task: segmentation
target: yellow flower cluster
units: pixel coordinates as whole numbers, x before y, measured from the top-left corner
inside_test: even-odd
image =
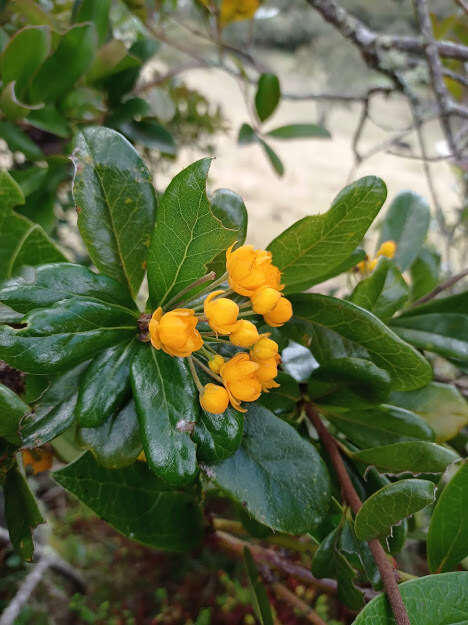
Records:
[[[256,250],[250,245],[244,245],[233,251],[234,244],[226,251],[226,279],[232,292],[251,300],[238,302],[225,296],[228,292],[218,289],[208,294],[203,301],[203,314],[197,312],[197,308],[176,308],[164,313],[160,306],[153,314],[148,326],[151,343],[155,349],[161,349],[171,356],[190,357],[195,352],[207,361],[207,366],[196,357],[192,360],[220,384],[209,383],[202,387],[190,358],[191,369],[200,392],[200,401],[203,408],[209,412],[217,414],[224,412],[230,402],[236,410],[245,411],[240,404],[257,400],[261,393],[278,386],[274,379],[277,375],[280,358],[277,343],[270,338],[268,333],[260,335],[255,324],[243,316],[261,315],[266,323],[273,327],[281,326],[289,320],[293,313],[291,303],[282,294],[281,275],[279,269],[273,265],[271,253],[263,250]],[[251,350],[248,352],[239,352],[227,361],[207,345],[217,342],[228,342],[234,346]],[[206,331],[196,329],[199,323],[209,325]],[[223,335],[228,339],[219,339]]]
[[[360,273],[366,275],[372,272],[375,268],[377,264],[380,257],[384,256],[390,259],[394,257],[397,247],[395,241],[389,240],[382,243],[374,259],[366,258],[366,259],[358,263],[356,267]]]

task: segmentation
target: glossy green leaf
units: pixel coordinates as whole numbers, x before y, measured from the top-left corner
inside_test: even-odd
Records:
[[[20,556],[27,561],[31,561],[33,556],[34,546],[31,531],[38,525],[44,522],[34,497],[25,479],[16,467],[12,467],[7,474],[4,486],[5,512],[5,517],[10,538],[12,545]]]
[[[98,427],[80,428],[77,435],[79,444],[92,452],[97,462],[104,467],[111,469],[121,468],[133,464],[142,450],[142,446],[139,429],[139,425],[133,400],[132,400]]]
[[[251,553],[248,547],[244,547],[244,562],[247,573],[248,580],[252,603],[254,610],[260,625],[273,625],[274,623],[271,608],[268,597]]]
[[[212,414],[200,409],[192,437],[197,445],[197,456],[200,461],[207,463],[217,463],[231,456],[238,448],[241,442],[243,430],[244,419],[243,414],[229,407],[223,414]]]
[[[256,142],[258,138],[253,128],[249,124],[243,123],[240,128],[238,134],[238,145],[247,145]]]
[[[77,297],[70,300],[64,300],[49,308],[33,310],[24,318],[25,328],[16,330],[8,326],[0,326],[0,357],[16,368],[26,372],[43,374],[71,367],[92,357],[104,349],[136,336],[137,330],[137,318],[131,311],[116,305]]]
[[[188,425],[196,422],[200,410],[198,396],[190,373],[184,360],[170,356],[147,345],[141,345],[131,364],[131,377],[143,446],[148,465],[153,472],[173,487],[182,486],[193,482],[197,473],[196,446],[190,437]]]
[[[271,412],[277,416],[287,419],[293,417],[298,408],[298,405],[302,398],[302,395],[298,383],[286,373],[281,370],[275,380],[281,386],[272,393],[263,393],[259,399],[259,403],[267,408]]]
[[[22,418],[30,411],[30,407],[12,390],[3,384],[0,384],[0,438],[3,438],[13,445],[17,445],[20,443],[19,430],[19,424]]]
[[[372,495],[365,501],[355,517],[355,529],[357,537],[361,540],[369,540],[379,537],[383,538],[391,533],[391,526],[410,516],[433,502],[435,498],[435,485],[430,481],[418,479],[404,479],[396,482],[382,488]]]
[[[468,290],[448,297],[434,299],[424,304],[406,309],[400,316],[402,318],[421,316],[428,314],[436,314],[440,313],[453,314],[463,314],[467,315],[468,305]]]
[[[468,506],[468,461],[465,459],[443,490],[433,511],[427,541],[427,548],[429,568],[433,572],[443,572],[453,568],[468,555],[468,517],[466,513]]]
[[[269,136],[278,139],[291,139],[314,138],[330,138],[331,136],[330,132],[325,128],[316,124],[308,123],[298,123],[282,126],[274,129],[266,133]]]
[[[27,120],[29,125],[62,138],[67,139],[71,133],[67,118],[53,105],[46,105],[39,109],[30,111]]]
[[[48,168],[34,165],[33,166],[22,169],[13,170],[9,172],[12,178],[18,183],[25,198],[34,192],[41,188],[47,178]],[[16,202],[21,204],[21,201]]]
[[[56,438],[66,431],[73,422],[80,378],[88,365],[87,361],[68,371],[59,374],[51,380],[45,391],[40,392],[34,403],[34,411],[30,413],[21,421],[20,428],[22,447],[38,447]],[[33,376],[27,375],[27,381],[32,377],[41,378],[45,376]]]
[[[154,150],[158,150],[162,154],[172,156],[176,155],[177,151],[177,147],[173,136],[165,127],[153,120],[142,120],[140,121],[132,121],[121,125],[120,130],[134,143],[142,145],[147,148]]]
[[[398,194],[391,204],[387,212],[382,226],[379,244],[388,240],[393,240],[397,245],[394,261],[403,272],[411,265],[418,255],[426,237],[430,221],[430,209],[426,200],[414,192],[407,191]]]
[[[19,312],[26,313],[35,308],[48,307],[58,301],[78,296],[84,296],[105,302],[118,304],[125,307],[134,308],[134,303],[119,283],[106,276],[94,273],[85,266],[69,263],[52,263],[34,267],[26,267],[20,275],[4,282],[0,287],[0,301],[10,306]]]
[[[402,340],[376,317],[367,311],[349,302],[324,295],[314,294],[299,294],[291,298],[294,311],[294,319],[300,321],[300,329],[315,358],[321,363],[333,358],[352,356],[370,359],[379,367],[387,371],[392,379],[392,388],[396,390],[411,390],[422,386],[430,381],[432,374],[431,366],[416,350]]]
[[[292,427],[261,406],[253,405],[249,409],[245,418],[243,439],[240,447],[233,456],[221,463],[210,467],[210,474],[221,489],[235,500],[241,503],[256,520],[273,529],[293,534],[301,534],[309,531],[320,523],[327,515],[330,498],[330,482],[328,472],[320,456],[312,445],[300,437]],[[290,488],[293,480],[295,488]]]
[[[282,162],[276,152],[272,149],[270,145],[266,143],[263,139],[259,139],[259,142],[263,149],[266,156],[274,170],[279,176],[283,176],[284,172],[284,167]]]
[[[357,569],[362,569],[365,575],[374,588],[381,587],[381,581],[380,574],[368,544],[364,541],[360,541],[355,534],[354,525],[352,519],[347,519],[343,525],[340,537],[339,548],[343,554],[353,567]]]
[[[431,442],[423,441],[408,441],[362,450],[353,454],[353,458],[368,464],[373,465],[385,472],[399,473],[403,472],[420,473],[442,473],[449,464],[457,460],[458,456],[454,451]]]
[[[328,278],[335,268],[340,267],[353,252],[378,213],[386,198],[386,188],[382,179],[372,176],[367,176],[344,188],[335,199],[329,211],[323,214],[305,217],[291,226],[270,243],[268,248],[272,253],[274,262],[282,272],[282,281],[286,286],[285,292],[289,293],[303,290]]]
[[[0,95],[0,107],[6,118],[13,122],[27,117],[35,108],[39,108],[43,105],[27,105],[19,99],[15,82],[11,82],[4,87]]]
[[[355,304],[368,310],[386,322],[404,305],[408,298],[409,288],[399,270],[391,260],[383,256],[379,261],[377,267],[368,278],[361,280],[355,288],[351,296],[350,301]]]
[[[468,621],[468,572],[455,572],[438,575],[431,575],[399,584],[399,588],[410,619],[411,625],[466,625]],[[386,595],[382,594],[370,602],[359,614],[352,625],[394,625],[395,621],[389,604]]]
[[[122,343],[99,353],[91,363],[81,381],[75,413],[78,425],[91,428],[99,426],[116,411],[120,409],[130,394],[130,363],[136,348],[136,336],[127,343]]]
[[[16,92],[20,98],[23,96],[26,87],[31,78],[46,58],[49,53],[50,47],[50,30],[48,26],[27,26],[16,32],[7,45],[0,58],[0,69],[4,86],[11,82],[16,82]]]
[[[281,97],[280,84],[278,78],[275,74],[265,73],[259,77],[255,99],[255,105],[258,116],[262,122],[269,118],[278,106]]]
[[[88,24],[75,25],[62,35],[55,50],[46,60],[32,79],[30,93],[33,102],[48,101],[56,100],[72,88],[75,83],[89,68],[95,56],[97,40],[94,24]]]
[[[108,128],[90,127],[79,134],[73,158],[75,167],[74,197],[78,212],[78,226],[93,261],[100,271],[126,285],[134,297],[138,291],[145,272],[147,252],[154,220],[155,200],[150,173],[134,148],[118,133]]]
[[[20,204],[24,204],[24,196],[20,186],[8,172],[0,172],[0,215],[10,212],[9,210]]]
[[[244,243],[247,232],[248,216],[246,208],[241,196],[234,192],[228,189],[219,189],[214,192],[210,198],[211,208],[214,216],[218,218],[225,227],[236,231],[235,240],[241,245]],[[218,277],[222,275],[226,269],[226,255],[224,250],[209,264],[208,269],[215,272]]]
[[[16,152],[17,151],[23,153],[26,158],[33,161],[43,159],[44,155],[42,151],[32,139],[15,124],[9,121],[0,121],[0,138],[4,139],[8,146],[11,152]]]
[[[441,259],[440,254],[423,245],[418,255],[409,268],[411,279],[411,299],[416,300],[425,295],[437,286],[439,279]]]
[[[202,518],[195,496],[188,492],[171,490],[164,481],[156,477],[147,467],[145,463],[137,462],[126,468],[108,469],[97,464],[91,453],[87,452],[70,465],[54,473],[55,480],[120,532],[133,539],[158,549],[173,551],[185,551],[193,548],[200,543],[202,532]]]
[[[363,249],[358,247],[339,265],[335,267],[327,273],[322,275],[320,281],[324,282],[349,271],[353,271],[358,263],[366,259],[366,253]]]
[[[383,404],[370,409],[352,409],[335,412],[332,407],[325,411],[328,419],[357,446],[362,449],[401,442],[406,441],[433,441],[434,434],[431,428],[423,419],[413,412],[394,406]]]
[[[148,278],[150,298],[154,306],[161,306],[173,296],[207,273],[207,266],[236,240],[237,229],[225,227],[212,211],[206,195],[206,180],[211,160],[206,158],[194,163],[178,174],[169,184],[161,200],[158,210],[158,216],[152,239],[148,256]]]
[[[75,0],[72,11],[72,23],[92,22],[94,24],[98,37],[98,43],[101,44],[106,40],[109,28],[109,13],[111,5],[111,0],[100,0],[97,2],[94,0]]]
[[[407,392],[398,392],[392,393],[390,401],[395,404],[411,410],[422,417],[434,431],[436,442],[444,442],[453,438],[468,422],[468,405],[458,389],[454,385],[432,382],[426,386],[418,390]]]

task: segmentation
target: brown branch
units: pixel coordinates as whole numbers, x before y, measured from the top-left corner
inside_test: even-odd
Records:
[[[363,505],[352,483],[343,461],[337,445],[334,439],[322,422],[318,413],[311,403],[305,405],[307,415],[313,424],[329,456],[335,470],[344,495],[355,515]],[[381,576],[385,591],[391,606],[397,625],[411,625],[397,583],[397,574],[390,562],[381,544],[376,538],[368,542],[371,551]]]
[[[312,608],[293,593],[285,586],[278,582],[273,582],[270,586],[277,596],[278,598],[283,600],[293,607],[296,610],[303,614],[307,620],[315,625],[327,625],[323,619]]]
[[[468,269],[466,269],[448,279],[440,284],[427,294],[423,296],[414,302],[411,307],[415,307],[425,303],[436,297],[440,293],[450,288],[460,280],[467,276],[468,276]]]
[[[464,1],[466,0],[455,0],[455,1],[460,7],[464,12],[468,14],[468,4]]]

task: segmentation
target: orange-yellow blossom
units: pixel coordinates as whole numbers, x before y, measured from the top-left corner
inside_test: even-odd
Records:
[[[223,290],[218,290],[209,294],[204,301],[204,313],[208,320],[210,327],[218,334],[227,335],[232,332],[236,323],[239,312],[239,307],[234,301],[224,297],[216,297],[224,292]]]
[[[257,314],[263,315],[270,312],[276,305],[281,297],[281,292],[269,286],[263,286],[256,291],[251,298],[252,308]]]
[[[396,250],[397,248],[396,244],[393,240],[389,240],[382,243],[378,251],[377,252],[377,257],[384,256],[390,259],[392,259],[395,255]]]
[[[154,348],[161,349],[171,356],[186,357],[198,350],[202,347],[203,341],[199,333],[196,329],[197,321],[194,310],[181,308],[172,310],[164,314],[160,306],[153,314],[149,324],[149,331],[151,342]]]
[[[282,290],[280,270],[272,264],[272,258],[271,253],[263,250],[255,250],[252,245],[244,245],[232,252],[233,244],[228,249],[226,253],[226,267],[228,274],[229,285],[235,292],[248,297],[252,297],[258,289],[264,286],[268,286],[278,291]]]
[[[250,321],[241,319],[235,324],[234,328],[229,337],[230,342],[234,345],[245,348],[250,347],[258,341],[259,335],[256,326]]]
[[[239,21],[253,18],[260,4],[259,0],[222,0],[220,11],[220,24],[223,26],[234,21]]]
[[[278,350],[278,344],[273,340],[268,338],[268,333],[261,336],[259,340],[253,347],[250,352],[250,358],[259,365],[256,375],[262,386],[262,390],[267,391],[271,388],[280,386],[274,380],[278,373],[277,366],[281,359]]]
[[[277,327],[281,326],[288,321],[292,317],[293,311],[291,302],[285,297],[283,295],[278,301],[274,308],[271,311],[264,315],[264,319],[267,324],[273,327]]]
[[[252,359],[256,361],[271,358],[275,358],[278,354],[278,344],[273,340],[269,338],[269,332],[260,336],[259,340],[254,345],[251,351],[251,355]]]
[[[206,384],[202,393],[200,393],[200,403],[203,409],[214,414],[221,414],[227,409],[229,402],[229,394],[225,387],[211,383]]]
[[[229,395],[230,402],[234,408],[242,412],[247,411],[241,407],[241,401],[251,402],[256,400],[260,396],[262,388],[261,383],[256,374],[260,367],[257,363],[251,361],[247,353],[238,353],[221,367],[220,373],[225,387]]]
[[[208,365],[211,371],[212,371],[216,374],[218,374],[221,368],[225,361],[223,357],[221,355],[217,354],[215,356],[208,361]]]

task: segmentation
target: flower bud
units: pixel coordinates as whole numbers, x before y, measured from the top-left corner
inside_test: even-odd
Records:
[[[239,320],[235,325],[233,330],[229,337],[232,344],[240,347],[247,348],[251,346],[258,341],[259,335],[256,326],[251,322],[247,320]]]
[[[237,354],[222,366],[220,372],[225,387],[229,394],[230,401],[234,408],[240,411],[245,412],[241,407],[240,401],[255,401],[260,396],[262,388],[261,384],[256,375],[259,365],[249,359],[249,355],[244,352]]]
[[[200,403],[203,409],[214,414],[221,414],[227,409],[229,402],[229,396],[227,390],[222,386],[210,383],[205,385],[203,392],[200,395]]]
[[[162,313],[162,309],[158,308],[153,314],[149,324],[149,330],[151,342],[154,348],[161,349],[172,356],[183,357],[189,356],[192,352],[196,351],[202,347],[203,341],[199,333],[196,329],[197,321],[194,310],[190,309],[175,309],[164,314]]]
[[[390,259],[394,257],[397,248],[396,244],[393,240],[389,240],[382,243],[377,253],[377,257],[382,256],[384,256]]]
[[[278,375],[277,365],[279,358],[278,354],[277,357],[273,357],[263,360],[257,361],[259,368],[256,373],[256,377],[260,382],[262,386],[262,390],[266,391],[270,388],[279,387],[279,384],[274,381],[274,378]]]
[[[224,335],[231,333],[237,320],[239,309],[238,305],[233,301],[227,298],[221,297],[214,299],[217,295],[222,294],[224,290],[219,290],[213,292],[207,296],[204,302],[204,312],[210,326],[215,332]]]
[[[264,286],[256,291],[251,298],[252,307],[255,312],[262,315],[271,311],[277,304],[281,296],[280,291],[268,286]]]
[[[264,315],[264,319],[267,324],[273,327],[278,327],[282,325],[288,321],[292,316],[293,312],[291,303],[286,297],[282,296],[272,311]]]
[[[212,371],[217,374],[219,373],[221,368],[225,361],[223,357],[221,355],[217,354],[210,361],[209,359],[208,365],[211,370]]]
[[[254,250],[253,245],[244,245],[232,252],[233,245],[226,251],[226,267],[228,274],[229,285],[235,292],[248,297],[252,297],[259,288],[265,286],[269,286],[279,291],[284,287],[280,283],[281,275],[279,269],[272,264],[272,258],[271,253],[263,250]]]
[[[268,334],[264,335],[261,335],[259,339],[255,344],[252,349],[250,353],[252,359],[256,361],[263,360],[276,357],[278,353],[278,344],[272,339],[268,338]]]

